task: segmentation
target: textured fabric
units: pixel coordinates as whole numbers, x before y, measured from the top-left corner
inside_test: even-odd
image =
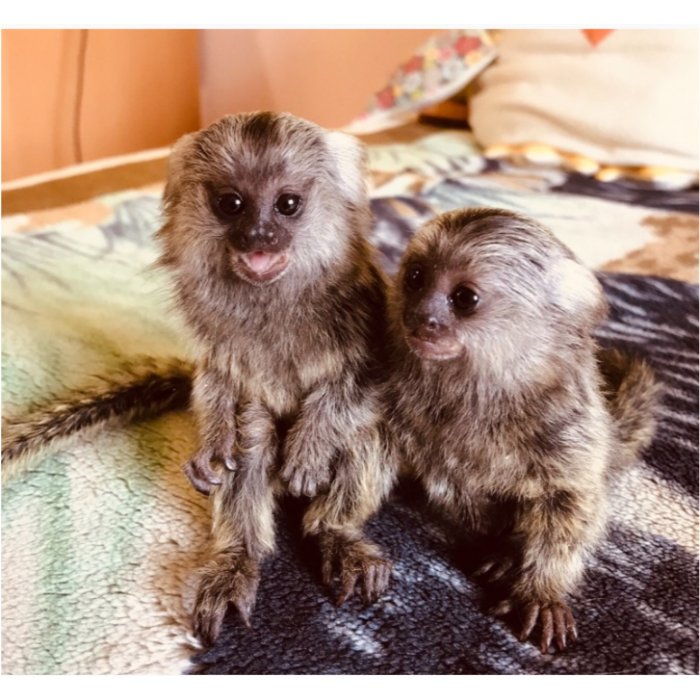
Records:
[[[298,544],[297,504],[283,510],[279,527],[279,555],[266,563],[253,632],[246,634],[230,619],[217,649],[191,666],[214,672],[570,672],[574,671],[697,672],[697,328],[697,288],[667,281],[606,278],[620,314],[608,326],[604,340],[628,339],[653,357],[670,391],[660,439],[622,489],[609,537],[574,604],[583,639],[565,655],[543,659],[532,646],[518,644],[506,627],[481,613],[482,590],[455,565],[460,550],[445,539],[443,527],[420,511],[416,497],[398,498],[369,527],[397,562],[392,591],[376,608],[365,610],[354,601],[337,611],[318,577],[318,561]],[[40,461],[26,474],[2,489],[2,673],[179,673],[191,667],[186,606],[190,577],[203,551],[209,524],[206,500],[193,491],[179,469],[196,441],[192,416],[182,411],[136,426],[88,435]],[[149,267],[157,255],[150,235],[158,227],[159,188],[103,196],[84,204],[3,219],[2,415],[14,415],[80,384],[135,354],[183,354],[182,330],[169,313],[165,279]],[[697,281],[697,191],[639,197],[622,188],[580,194],[563,173],[503,169],[484,159],[463,134],[443,133],[408,146],[371,148],[375,222],[374,238],[390,271],[414,228],[435,213],[462,205],[508,206],[544,221],[592,266],[627,270],[632,256],[645,252],[645,270]]]

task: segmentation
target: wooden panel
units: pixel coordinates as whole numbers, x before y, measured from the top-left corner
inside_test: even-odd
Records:
[[[86,53],[81,136],[83,161],[169,145],[181,135],[199,127],[198,39],[196,30],[89,30]],[[2,30],[2,180],[6,181],[76,163],[73,132],[81,30]]]

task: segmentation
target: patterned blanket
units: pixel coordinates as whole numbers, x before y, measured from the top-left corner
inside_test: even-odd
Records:
[[[620,486],[608,537],[592,562],[584,584],[573,602],[582,638],[565,653],[542,657],[534,646],[517,642],[505,623],[483,613],[489,592],[468,576],[464,550],[447,537],[444,526],[423,510],[420,494],[403,489],[370,524],[369,531],[397,563],[391,591],[375,606],[366,609],[353,600],[337,610],[321,583],[315,554],[299,537],[300,501],[285,502],[279,521],[279,553],[265,565],[252,632],[243,631],[232,615],[214,649],[199,654],[188,632],[187,601],[192,598],[191,575],[203,551],[209,519],[206,500],[191,489],[179,469],[196,441],[190,413],[180,411],[137,426],[83,436],[67,449],[46,457],[2,490],[2,673],[698,673],[697,534],[698,383],[697,286],[670,279],[603,273],[603,281],[614,310],[600,336],[602,342],[631,347],[650,358],[668,388],[657,441]],[[17,414],[136,354],[167,355],[182,353],[180,328],[169,312],[162,274],[149,267],[157,255],[150,236],[158,225],[159,188],[103,196],[82,205],[3,219],[2,415]],[[437,212],[459,206],[488,204],[516,209],[544,221],[589,264],[599,269],[659,275],[697,283],[697,190],[650,197],[629,189],[588,191],[565,173],[521,171],[484,160],[464,135],[448,132],[412,144],[371,148],[376,242],[390,271],[414,227]]]

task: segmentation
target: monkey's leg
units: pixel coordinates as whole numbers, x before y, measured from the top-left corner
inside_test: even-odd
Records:
[[[388,587],[392,564],[382,553],[379,547],[364,536],[362,529],[365,522],[376,512],[394,484],[396,473],[395,463],[377,431],[363,431],[353,442],[353,446],[345,449],[341,454],[335,476],[328,492],[312,501],[303,521],[304,534],[316,537],[321,551],[323,582],[330,586],[335,578],[339,579],[341,589],[337,604],[341,604],[349,598],[359,584],[365,603],[375,602]]]
[[[521,641],[526,641],[539,620],[542,626],[540,645],[541,652],[546,654],[553,639],[560,651],[565,648],[567,637],[572,641],[577,638],[576,624],[570,609],[563,598],[573,590],[582,576],[585,557],[593,548],[605,529],[604,505],[601,488],[588,491],[560,490],[521,503],[516,519],[514,534],[522,541],[522,560],[513,585],[510,598],[499,604],[493,611],[498,616],[516,610],[520,613],[522,622]]]
[[[193,381],[192,404],[198,419],[202,445],[183,467],[185,473],[196,490],[205,495],[210,495],[212,485],[221,485],[222,477],[210,466],[213,461],[223,464],[230,472],[237,467],[233,456],[236,434],[235,413],[236,415],[237,391],[229,375],[223,373],[207,361],[198,368]]]
[[[238,470],[223,472],[221,487],[213,493],[212,533],[210,546],[211,556],[199,573],[198,589],[193,614],[193,630],[206,646],[211,646],[218,636],[229,602],[233,603],[245,624],[250,627],[250,618],[255,602],[259,579],[259,566],[263,558],[274,551],[274,496],[272,484],[272,472],[277,456],[277,437],[274,422],[266,409],[258,404],[245,404],[239,418]]]
[[[331,479],[331,467],[342,447],[348,445],[352,435],[373,422],[379,409],[366,389],[362,390],[355,376],[345,374],[336,380],[325,384],[309,394],[305,400],[300,413],[285,440],[283,466],[280,476],[288,485],[290,493],[295,496],[303,495],[313,497],[328,486]]]

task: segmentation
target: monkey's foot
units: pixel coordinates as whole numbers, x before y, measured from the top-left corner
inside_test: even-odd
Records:
[[[287,482],[289,491],[291,495],[297,497],[302,496],[313,497],[327,488],[330,483],[331,472],[330,467],[326,464],[322,467],[315,467],[307,463],[299,462],[293,459],[286,459],[285,463],[280,476],[283,481]]]
[[[250,619],[255,602],[259,580],[259,568],[256,561],[247,557],[236,558],[224,555],[212,560],[201,569],[196,599],[193,612],[193,632],[207,648],[213,646],[219,634],[229,603],[233,603],[246,627],[251,628]]]
[[[336,603],[338,607],[351,597],[358,585],[363,599],[366,604],[374,603],[388,588],[392,567],[391,561],[383,557],[377,546],[365,540],[349,540],[336,535],[324,534],[319,539],[322,558],[322,575],[324,584],[331,586],[336,578],[339,582],[341,591]]]
[[[515,610],[518,612],[522,626],[520,637],[520,642],[525,642],[529,637],[538,621],[541,625],[540,650],[543,654],[547,654],[553,639],[560,651],[565,650],[567,638],[574,642],[578,636],[574,618],[568,605],[561,602],[542,604],[532,601],[519,603],[510,599],[502,601],[490,611],[496,616],[503,616]]]
[[[236,469],[236,463],[232,456],[233,444],[216,448],[203,446],[184,466],[183,470],[191,483],[196,490],[204,495],[210,495],[212,485],[220,485],[222,481],[220,475],[212,467],[212,462],[217,462],[222,464],[228,469],[232,471]]]

